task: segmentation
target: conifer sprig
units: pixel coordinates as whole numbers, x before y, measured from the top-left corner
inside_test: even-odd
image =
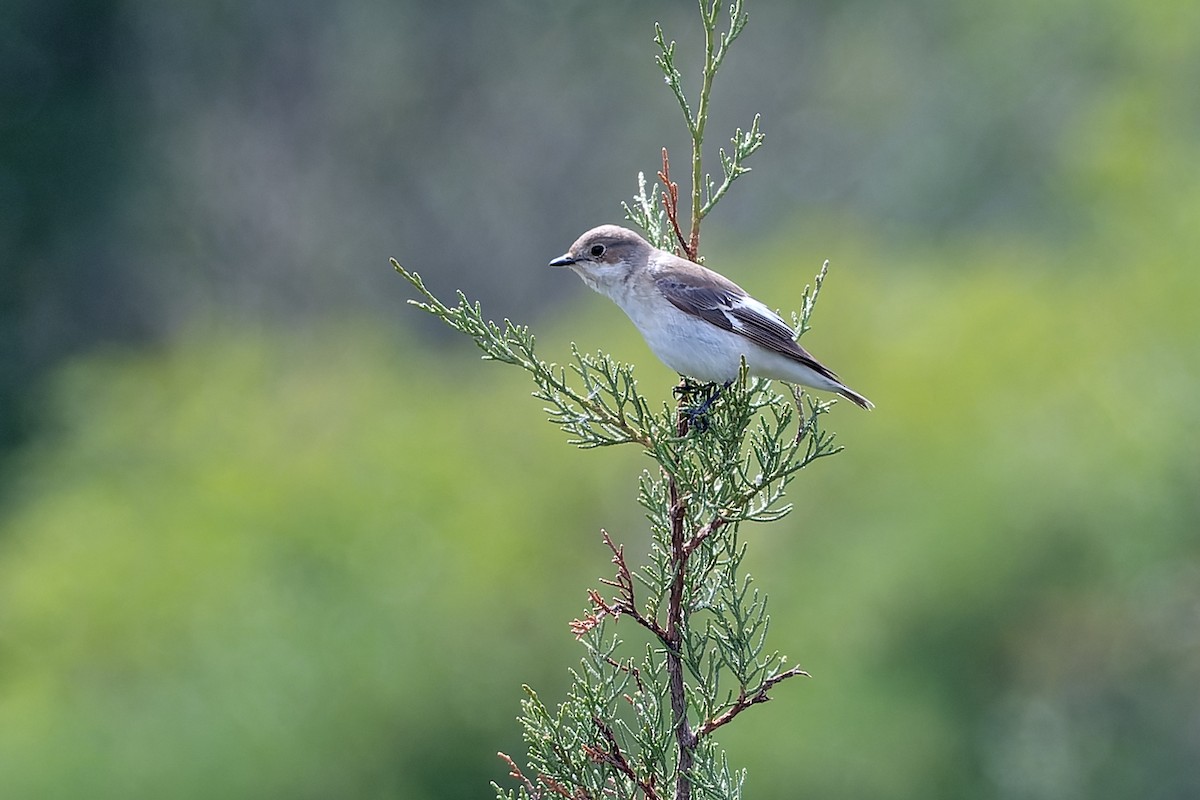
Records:
[[[786,680],[808,674],[769,646],[767,598],[743,567],[747,551],[746,523],[776,522],[788,514],[787,489],[806,466],[841,449],[822,424],[834,401],[818,401],[794,389],[791,398],[777,393],[772,382],[750,377],[746,365],[697,426],[686,396],[674,407],[650,404],[639,391],[632,366],[573,346],[567,365],[546,362],[535,354],[535,339],[527,326],[486,320],[480,306],[459,292],[455,306],[443,303],[427,289],[419,275],[391,262],[423,298],[409,301],[472,339],[486,358],[517,366],[529,373],[550,420],[580,449],[636,443],[654,463],[639,478],[637,500],[645,514],[650,537],[601,535],[615,571],[587,593],[588,607],[569,627],[585,650],[565,700],[549,706],[527,685],[520,719],[528,752],[525,767],[501,753],[517,788],[494,787],[500,800],[596,800],[614,798],[739,800],[746,773],[731,768],[713,736]],[[682,222],[678,186],[671,178],[669,156],[664,148],[658,182],[648,188],[644,174],[638,174],[638,192],[624,211],[655,245],[698,261],[700,223],[748,169],[743,162],[763,144],[757,114],[748,130],[736,130],[729,152],[720,149],[721,182],[702,172],[701,154],[714,76],[747,21],[742,0],[730,4],[726,31],[718,31],[720,0],[698,0],[706,39],[699,98],[692,111],[676,61],[676,44],[655,24],[656,60],[683,113],[693,144],[690,221]],[[828,267],[827,261],[804,296],[799,315],[792,314],[797,338],[807,330]],[[621,540],[645,555],[632,563]],[[685,395],[694,388],[685,380],[677,390]]]

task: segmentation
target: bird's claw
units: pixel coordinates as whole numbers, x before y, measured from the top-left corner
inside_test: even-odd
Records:
[[[705,392],[705,398],[699,405],[681,409],[681,412],[687,420],[689,428],[694,430],[698,433],[705,433],[709,428],[708,412],[726,388],[731,385],[733,381],[728,381],[723,384],[712,383],[704,384],[693,384],[685,379],[684,383],[676,387],[676,391],[682,396],[690,396],[702,390]]]
[[[696,382],[691,379],[686,377],[682,377],[681,382],[672,388],[672,394],[678,399],[683,399],[689,397],[706,388],[711,391],[712,384],[705,384]]]
[[[700,434],[704,433],[709,429],[710,425],[707,414],[707,406],[711,404],[706,402],[698,406],[685,409],[682,412],[687,420],[689,430],[693,430]]]

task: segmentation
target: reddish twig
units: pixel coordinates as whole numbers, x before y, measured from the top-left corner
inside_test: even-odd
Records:
[[[582,787],[577,787],[573,792],[567,787],[550,776],[539,774],[539,783],[556,794],[568,800],[592,800],[592,794]]]
[[[717,517],[702,527],[693,537],[684,544],[683,550],[685,556],[689,556],[703,541],[723,527],[728,521],[722,517]]]
[[[506,762],[509,768],[510,777],[521,782],[525,787],[530,796],[534,800],[539,800],[542,796],[541,792],[524,774],[520,768],[511,757],[503,752],[498,752],[497,755]]]
[[[662,168],[657,175],[664,186],[662,201],[668,219],[671,224],[678,243],[677,253],[695,262],[698,240],[698,236],[694,235],[695,242],[690,245],[682,230],[679,220],[678,185],[670,179],[670,169],[668,152],[665,146],[662,150]]]
[[[594,609],[581,619],[572,620],[569,624],[570,629],[577,639],[580,639],[586,634],[601,624],[604,617],[609,616],[614,618],[619,617],[622,610],[619,604],[609,604],[595,589],[588,589],[588,595]]]
[[[731,721],[746,708],[769,700],[768,690],[787,678],[808,673],[797,668],[772,676],[751,693],[743,689],[732,706],[693,730],[689,721],[682,655],[683,640],[688,614],[684,600],[688,560],[700,545],[730,522],[723,517],[716,517],[687,537],[687,504],[674,477],[668,473],[670,536],[669,568],[671,581],[668,592],[666,628],[656,618],[644,616],[637,608],[633,575],[624,557],[623,546],[616,544],[607,532],[602,530],[603,541],[610,550],[616,570],[615,579],[601,579],[602,583],[617,590],[617,595],[610,603],[596,589],[588,592],[593,609],[581,620],[573,621],[571,627],[577,638],[592,630],[607,617],[631,616],[643,627],[655,634],[664,645],[670,702],[678,756],[675,779],[675,800],[690,800],[695,750],[701,738]],[[609,746],[584,745],[584,754],[595,761],[610,764],[642,790],[648,800],[659,800],[653,779],[641,779],[620,750],[612,729],[596,716],[592,720]],[[664,148],[664,170],[660,177],[669,188],[663,198],[682,246],[686,247],[671,207],[671,195],[677,195],[677,188],[669,180],[669,169]],[[625,665],[604,654],[603,659],[615,668],[631,675],[642,691],[641,677],[631,661]],[[676,436],[683,441],[689,430],[689,420],[681,397],[676,429]]]
[[[604,615],[617,616],[610,611],[612,607],[605,603],[598,593],[593,590],[589,590],[589,596],[598,610],[589,615],[583,620],[576,620],[572,622],[571,627],[578,640],[585,633],[597,624]],[[645,688],[638,669],[634,664],[633,657],[624,663],[620,662],[606,654],[593,650],[607,663],[614,668],[631,676],[635,682],[639,692],[644,692]],[[632,699],[627,696],[625,697],[632,703]]]
[[[618,596],[610,603],[604,600],[596,591],[590,590],[589,595],[595,611],[583,620],[577,620],[572,623],[572,631],[576,633],[577,638],[599,623],[606,614],[615,618],[622,614],[626,614],[666,644],[666,632],[657,619],[645,616],[637,607],[633,575],[624,558],[622,545],[617,545],[606,531],[602,530],[603,541],[613,554],[611,561],[617,568],[616,580],[600,579],[602,583],[618,590]]]
[[[631,657],[627,663],[620,663],[605,654],[603,657],[605,661],[615,668],[630,675],[634,680],[639,692],[645,693],[645,687],[641,679],[640,672],[633,662]],[[633,704],[632,698],[625,694],[626,700]]]
[[[776,685],[786,679],[797,676],[812,677],[805,671],[797,666],[793,668],[768,678],[751,694],[742,689],[733,705],[717,716],[703,723],[697,730],[695,734],[697,740],[709,734],[731,721],[740,713],[753,705],[769,701],[768,691]]]
[[[593,723],[607,742],[608,749],[591,745],[584,745],[583,749],[586,755],[594,761],[611,765],[631,781],[640,789],[647,800],[660,800],[653,775],[646,778],[640,777],[630,764],[622,752],[612,729],[598,717],[592,716]]]

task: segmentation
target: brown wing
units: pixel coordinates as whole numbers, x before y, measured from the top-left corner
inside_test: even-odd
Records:
[[[780,317],[760,302],[751,297],[735,283],[712,271],[685,262],[686,268],[668,268],[661,270],[656,280],[656,286],[666,299],[679,309],[728,331],[744,336],[762,347],[790,358],[833,380],[838,380],[836,374],[822,364],[794,340],[794,331]]]

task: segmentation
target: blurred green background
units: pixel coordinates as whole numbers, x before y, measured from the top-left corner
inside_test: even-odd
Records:
[[[666,399],[672,380],[614,306],[545,264],[588,226],[618,219],[639,170],[654,173],[662,144],[683,159],[682,122],[651,58],[655,19],[695,65],[698,25],[692,2],[213,2],[194,4],[9,0],[0,9],[0,797],[449,798],[486,796],[506,771],[495,752],[523,753],[515,718],[523,681],[555,700],[580,654],[566,626],[609,566],[597,532],[604,526],[637,553],[645,535],[634,499],[637,471],[650,463],[635,450],[577,453],[548,425],[522,373],[492,365],[404,304],[411,292],[386,263],[394,255],[444,295],[461,286],[492,315],[533,323],[547,358],[563,359],[571,341],[635,362],[646,393]],[[749,796],[848,798],[1179,798],[1200,796],[1200,85],[1200,6],[1193,1],[749,2],[750,23],[717,81],[711,145],[761,111],[768,144],[704,230],[708,262],[788,312],[825,257],[833,266],[806,344],[879,405],[871,415],[841,404],[830,419],[847,451],[800,477],[787,521],[751,530],[750,568],[773,601],[773,643],[814,674],[725,730],[732,763],[749,767]]]

